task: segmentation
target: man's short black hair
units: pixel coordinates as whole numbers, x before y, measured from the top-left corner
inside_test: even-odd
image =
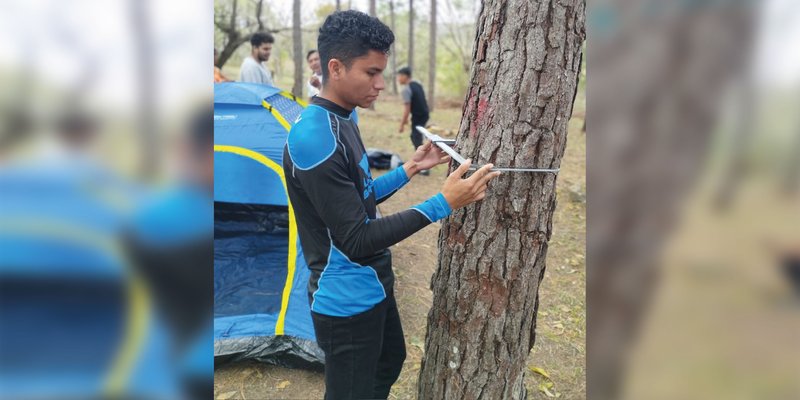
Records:
[[[405,75],[409,77],[412,77],[411,70],[409,67],[402,67],[396,72],[399,74]]]
[[[328,16],[319,30],[318,45],[322,68],[323,82],[328,82],[329,72],[327,66],[331,59],[338,59],[349,69],[354,59],[365,55],[371,50],[379,51],[385,54],[389,52],[391,45],[394,41],[394,35],[390,29],[377,18],[355,10],[347,10],[335,12]]]
[[[311,49],[313,50],[308,51],[306,57],[307,62],[309,58],[312,54],[319,52],[315,49]]]
[[[262,45],[260,44],[267,43],[271,44],[274,43],[274,38],[272,34],[268,32],[257,32],[252,35],[250,42],[253,47],[258,47]]]

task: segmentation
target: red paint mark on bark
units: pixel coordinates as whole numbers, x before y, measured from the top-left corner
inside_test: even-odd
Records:
[[[476,115],[471,125],[470,130],[470,137],[474,139],[477,135],[477,130],[478,126],[482,124],[483,120],[486,115],[489,108],[488,105],[488,101],[485,99],[479,99],[478,101]]]

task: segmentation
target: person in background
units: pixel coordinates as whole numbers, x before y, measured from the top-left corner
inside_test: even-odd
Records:
[[[246,57],[243,62],[240,71],[239,81],[243,82],[256,83],[274,86],[273,82],[272,75],[263,64],[268,61],[271,53],[274,42],[274,38],[269,32],[257,32],[251,37],[250,42],[252,47],[250,56]]]
[[[423,144],[423,135],[414,128],[417,126],[425,126],[429,119],[429,111],[423,87],[418,81],[412,79],[411,69],[406,66],[398,70],[397,79],[399,84],[404,85],[401,94],[404,104],[404,112],[398,132],[403,132],[408,121],[409,115],[411,116],[411,132],[410,137],[415,150]],[[420,171],[420,175],[429,175],[429,170]]]
[[[217,49],[214,49],[214,82],[217,83],[226,82],[230,82],[231,80],[226,77],[222,74],[220,69],[217,65],[218,61],[218,53]]]
[[[313,48],[307,54],[306,58],[309,66],[312,72],[308,82],[308,87],[309,99],[319,94],[322,87],[322,73],[319,52]]]

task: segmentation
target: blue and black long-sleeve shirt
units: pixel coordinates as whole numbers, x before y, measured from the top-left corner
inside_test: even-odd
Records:
[[[311,271],[308,287],[312,311],[329,316],[351,316],[366,311],[384,299],[393,290],[394,276],[391,264],[391,254],[388,248],[433,222],[448,216],[452,211],[441,193],[407,210],[376,220],[376,205],[385,200],[409,181],[402,165],[373,181],[366,153],[357,124],[357,114],[321,97],[314,97],[309,105],[302,113],[290,131],[284,151],[283,164],[289,197],[293,205],[300,239],[306,261]]]

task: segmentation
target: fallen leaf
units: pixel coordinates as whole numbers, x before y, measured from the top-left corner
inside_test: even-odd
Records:
[[[227,392],[223,393],[216,397],[217,400],[226,400],[230,399],[237,394],[237,391],[229,391],[231,392]]]
[[[549,375],[543,368],[537,367],[530,367],[530,370],[533,372],[543,376],[548,379],[551,379]]]
[[[277,384],[276,387],[278,389],[284,389],[290,385],[290,381],[286,380],[284,380]]]

